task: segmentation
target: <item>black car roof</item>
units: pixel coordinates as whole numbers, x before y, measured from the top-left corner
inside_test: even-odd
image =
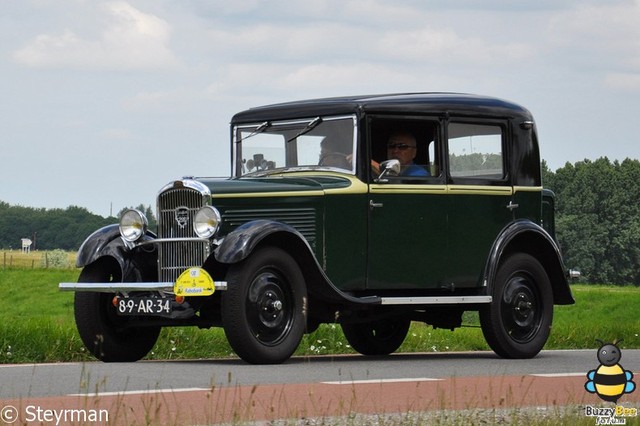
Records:
[[[470,94],[455,93],[431,92],[429,93],[406,93],[336,97],[302,100],[268,105],[252,108],[235,114],[232,119],[232,124],[241,123],[251,123],[269,120],[300,118],[309,118],[317,116],[348,114],[363,112],[370,113],[399,113],[434,114],[448,113],[461,115],[512,116],[519,116],[528,120],[533,120],[528,110],[517,104],[497,98]]]

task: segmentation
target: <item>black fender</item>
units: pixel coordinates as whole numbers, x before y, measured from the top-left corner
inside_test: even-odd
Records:
[[[550,280],[553,290],[554,304],[571,304],[575,303],[568,281],[568,271],[564,264],[559,246],[552,236],[541,226],[529,220],[519,220],[511,223],[502,230],[492,246],[485,268],[485,278],[488,294],[491,294],[492,288],[501,260],[510,254],[516,252],[526,252],[539,260],[545,269]]]
[[[120,253],[124,244],[120,237],[119,227],[116,223],[100,228],[87,237],[80,247],[77,256],[76,267],[83,267],[94,262],[99,258],[105,256],[112,256],[117,260],[122,258]],[[121,261],[118,262],[122,268]]]
[[[155,267],[155,261],[157,258],[157,252],[128,247],[122,239],[120,235],[118,224],[112,224],[101,228],[92,233],[82,244],[78,252],[76,264],[77,267],[84,267],[106,257],[114,259],[118,264],[122,273],[122,277],[127,277],[134,273],[135,281],[155,281],[157,276],[157,270]],[[146,234],[143,238],[146,240],[155,239],[156,235],[148,230]]]
[[[318,262],[308,241],[293,227],[285,223],[269,220],[255,220],[243,224],[228,234],[214,252],[214,257],[219,263],[226,264],[238,263],[247,258],[258,245],[263,242],[279,246],[292,254],[301,267],[306,282],[308,294],[315,299],[331,303],[345,305],[373,305],[380,304],[380,298],[374,296],[361,298],[355,297],[338,289],[329,279]]]
[[[311,250],[307,242],[304,238],[296,229],[289,225],[284,223],[270,220],[254,220],[243,224],[228,234],[214,252],[215,258],[218,262],[230,264],[239,262],[243,260],[254,250],[257,245],[267,237],[277,233],[286,233],[305,243],[310,252]]]

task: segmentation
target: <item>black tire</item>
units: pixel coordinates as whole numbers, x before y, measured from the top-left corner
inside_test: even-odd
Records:
[[[541,351],[549,336],[553,315],[553,299],[551,285],[545,270],[538,260],[529,254],[518,253],[507,258],[498,269],[492,293],[493,301],[488,306],[480,310],[480,321],[482,330],[486,340],[495,353],[504,358],[532,358]]]
[[[93,356],[105,362],[134,362],[144,357],[154,346],[158,338],[161,328],[157,326],[125,328],[128,317],[118,316],[112,302],[114,294],[110,293],[84,292],[75,292],[74,311],[76,325],[82,341]],[[120,271],[116,264],[104,262],[85,267],[79,277],[78,282],[120,282]]]
[[[344,334],[351,347],[362,355],[374,356],[379,355],[387,355],[396,351],[401,345],[405,339],[409,329],[411,321],[403,317],[398,317],[367,323],[342,324],[341,326]]]
[[[243,261],[230,267],[227,277],[227,290],[223,293],[221,310],[223,327],[227,338],[232,348],[244,361],[254,364],[277,364],[288,360],[298,347],[306,328],[307,297],[304,279],[297,262],[284,250],[274,247],[265,247],[258,250]]]

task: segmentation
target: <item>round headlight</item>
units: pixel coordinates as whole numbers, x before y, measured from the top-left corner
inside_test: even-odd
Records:
[[[202,238],[211,238],[217,231],[221,221],[221,216],[217,209],[211,206],[205,206],[198,210],[195,216],[193,227],[196,234]]]
[[[146,233],[148,223],[145,215],[140,211],[133,209],[128,209],[121,214],[119,228],[122,238],[130,242],[135,242]]]

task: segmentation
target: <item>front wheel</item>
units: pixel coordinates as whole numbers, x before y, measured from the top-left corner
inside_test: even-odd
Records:
[[[128,319],[118,316],[112,302],[114,294],[93,292],[76,292],[74,300],[74,313],[76,325],[82,341],[92,355],[105,362],[132,362],[143,358],[154,346],[158,338],[161,328],[157,326],[141,327],[127,327]],[[89,283],[120,282],[120,271],[117,265],[106,262],[100,262],[83,268],[78,281]]]
[[[527,254],[520,253],[508,257],[503,263],[498,270],[492,293],[493,301],[480,311],[480,320],[482,331],[489,346],[500,356],[506,358],[531,358],[538,354],[545,344],[550,333],[553,314],[553,301],[551,285],[545,270],[538,260]]]
[[[409,329],[411,321],[403,317],[398,317],[366,323],[342,324],[342,327],[345,337],[354,350],[364,355],[374,356],[375,355],[387,355],[396,351],[401,345],[405,339]]]
[[[224,331],[231,346],[238,356],[247,362],[254,364],[274,364],[281,363],[289,359],[299,345],[306,327],[307,296],[303,276],[297,263],[288,253],[278,247],[266,247],[258,250],[242,262],[232,265],[227,275],[227,290],[223,293],[221,310]]]

